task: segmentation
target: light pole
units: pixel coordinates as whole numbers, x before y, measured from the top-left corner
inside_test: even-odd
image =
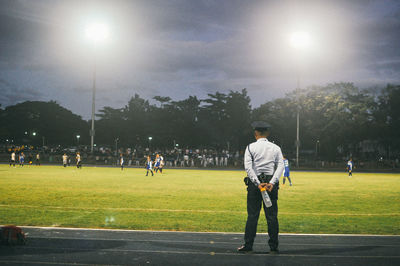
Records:
[[[97,46],[98,44],[105,41],[109,35],[108,27],[104,24],[97,23],[93,23],[86,27],[86,37],[92,42],[93,46],[93,76],[92,99],[92,103],[91,126],[90,134],[91,138],[91,153],[93,153],[94,145],[95,127],[94,123],[95,117],[95,105],[96,83],[96,72],[97,64],[96,66]]]
[[[36,137],[37,133],[36,132],[32,132],[33,140],[33,142],[36,146]]]
[[[77,146],[79,146],[80,135],[76,135],[77,141]]]
[[[118,156],[118,144],[119,138],[116,138],[115,141],[115,155]]]
[[[148,137],[149,143],[149,149],[151,152],[151,143],[152,137],[150,137],[152,136]]]
[[[308,33],[306,32],[295,32],[291,34],[290,40],[291,46],[295,48],[296,52],[297,60],[296,74],[297,78],[296,90],[297,114],[296,118],[297,122],[296,127],[296,167],[299,167],[299,148],[300,144],[299,133],[299,126],[300,120],[299,122],[300,112],[299,94],[300,86],[300,58],[301,52],[305,52],[304,51],[310,44],[310,37]]]

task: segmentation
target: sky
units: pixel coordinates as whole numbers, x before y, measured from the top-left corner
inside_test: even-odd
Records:
[[[96,68],[96,111],[106,106],[122,109],[136,93],[149,100],[156,96],[168,96],[175,100],[183,100],[192,95],[204,100],[209,93],[234,91],[246,88],[253,108],[268,101],[284,96],[295,89],[299,77],[301,87],[316,85],[322,86],[336,82],[352,82],[361,88],[383,87],[387,84],[400,84],[400,1],[378,0],[293,1],[263,0],[143,0],[139,1],[11,0],[0,0],[0,103],[2,108],[26,101],[54,101],[86,119],[90,119],[92,98],[93,74]],[[90,23],[104,23],[109,29],[109,39],[96,45],[85,36],[85,30]],[[310,45],[301,49],[294,48],[290,42],[292,34],[299,31],[307,32],[310,37]]]

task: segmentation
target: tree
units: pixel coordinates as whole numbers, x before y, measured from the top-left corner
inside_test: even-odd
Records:
[[[44,137],[46,144],[60,145],[72,145],[76,144],[76,135],[80,135],[81,144],[89,140],[89,128],[87,124],[81,117],[62,107],[54,101],[47,102],[33,101],[29,101],[7,107],[1,112],[2,122],[0,128],[1,138],[13,139],[15,143],[41,145]]]

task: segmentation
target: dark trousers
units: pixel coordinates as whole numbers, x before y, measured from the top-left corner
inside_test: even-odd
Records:
[[[258,220],[260,215],[261,205],[263,206],[265,215],[267,221],[268,227],[268,231],[269,239],[268,243],[271,249],[275,249],[278,248],[279,240],[278,242],[279,225],[277,216],[278,214],[278,205],[277,205],[279,185],[274,186],[273,190],[268,193],[270,197],[272,202],[272,206],[268,208],[263,204],[263,200],[259,188],[255,186],[251,181],[248,186],[247,203],[247,208],[248,216],[245,231],[245,236],[244,238],[246,246],[252,247],[254,240],[256,236]]]

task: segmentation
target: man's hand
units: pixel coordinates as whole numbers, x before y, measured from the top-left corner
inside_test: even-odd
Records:
[[[271,192],[274,186],[272,183],[266,183],[266,186],[265,186],[268,191]]]
[[[268,184],[269,183],[260,183],[260,185],[258,187],[260,190],[265,187],[266,188]]]

